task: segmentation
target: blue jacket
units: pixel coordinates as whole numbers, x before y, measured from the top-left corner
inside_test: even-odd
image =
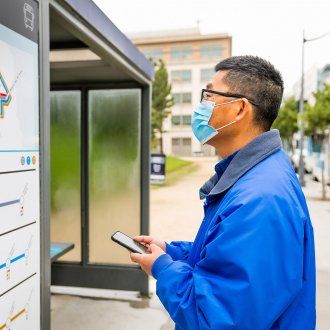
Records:
[[[281,140],[277,130],[271,130],[259,136],[229,158],[222,161],[216,166],[216,173],[200,190],[201,197],[205,197],[204,210],[204,218],[194,242],[177,241],[167,245],[167,253],[159,257],[152,266],[152,274],[157,280],[157,294],[163,304],[176,324],[176,329],[302,329],[306,330],[315,329],[315,264],[313,230],[304,196],[295,173],[281,146]]]

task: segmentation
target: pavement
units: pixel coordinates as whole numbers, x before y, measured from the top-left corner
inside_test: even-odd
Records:
[[[121,292],[109,290],[52,287],[52,308],[51,313],[53,330],[116,329],[152,330],[156,329],[167,330],[174,329],[174,325],[155,294],[155,280],[150,278],[150,291],[152,295],[151,299],[143,299],[133,292]],[[214,164],[218,162],[216,158],[194,158],[193,160],[198,163],[198,169],[170,186],[151,190],[150,234],[166,241],[179,240],[193,240],[198,230],[203,214],[203,208],[198,196],[198,189],[214,172]],[[320,200],[321,194],[321,184],[313,181],[306,177],[307,183],[304,189],[314,228],[315,236],[317,271],[317,330],[324,330],[330,329],[330,220],[330,200],[326,201]],[[330,196],[330,189],[326,188],[329,198]]]
[[[317,330],[330,330],[330,249],[330,191],[329,187],[326,188],[328,199],[325,201],[321,200],[322,192],[320,183],[310,180],[312,179],[307,175],[306,185],[303,189],[306,197],[311,219],[313,224],[314,232],[316,257],[317,279],[316,278],[317,286]]]

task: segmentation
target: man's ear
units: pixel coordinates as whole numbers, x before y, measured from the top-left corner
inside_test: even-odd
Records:
[[[237,102],[236,116],[235,119],[237,121],[239,121],[245,118],[252,109],[250,104],[247,99],[243,98],[239,101],[241,102]]]

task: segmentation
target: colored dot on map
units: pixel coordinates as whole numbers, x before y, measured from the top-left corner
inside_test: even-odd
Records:
[[[23,155],[21,158],[21,164],[22,166],[25,165],[25,158]]]
[[[36,163],[36,156],[33,156],[32,159],[32,164],[35,165]]]
[[[26,160],[28,166],[29,164],[30,166],[31,160],[30,156],[29,155]]]

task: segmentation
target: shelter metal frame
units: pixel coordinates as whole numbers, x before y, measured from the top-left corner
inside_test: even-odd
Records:
[[[141,234],[149,234],[149,183],[150,161],[150,119],[152,66],[147,60],[136,48],[97,7],[92,1],[60,0],[36,0],[39,5],[39,58],[40,124],[40,196],[41,200],[40,213],[40,235],[41,239],[40,266],[41,281],[40,285],[41,293],[41,329],[50,329],[50,284],[69,286],[105,288],[140,291],[142,295],[149,295],[148,278],[138,266],[92,264],[88,262],[88,147],[88,89],[140,88],[141,93],[141,179],[140,194],[141,198],[140,223]],[[69,90],[81,90],[82,103],[81,116],[81,212],[82,238],[82,259],[80,263],[68,262],[56,262],[51,267],[50,254],[50,117],[50,90]],[[102,58],[104,62],[119,68],[129,77],[127,81],[73,84],[51,84],[49,55],[50,47],[55,49],[76,48],[86,47]],[[53,43],[50,34],[50,25],[55,16],[59,24],[75,37],[76,43]]]
[[[118,82],[116,83],[94,83],[72,84],[57,84],[51,85],[51,91],[58,91],[79,90],[81,94],[81,160],[80,164],[81,170],[81,244],[82,249],[81,254],[82,258],[81,262],[56,262],[52,264],[52,284],[57,285],[99,288],[121,290],[138,291],[144,296],[149,296],[148,280],[147,276],[139,267],[132,265],[93,264],[89,263],[89,188],[88,184],[89,180],[89,174],[88,125],[88,91],[98,89],[130,89],[132,88],[141,90],[141,143],[140,147],[141,153],[140,199],[141,203],[140,221],[140,232],[147,235],[149,231],[149,178],[150,164],[149,149],[150,143],[149,139],[150,125],[150,86],[141,86],[140,84],[131,82]]]

